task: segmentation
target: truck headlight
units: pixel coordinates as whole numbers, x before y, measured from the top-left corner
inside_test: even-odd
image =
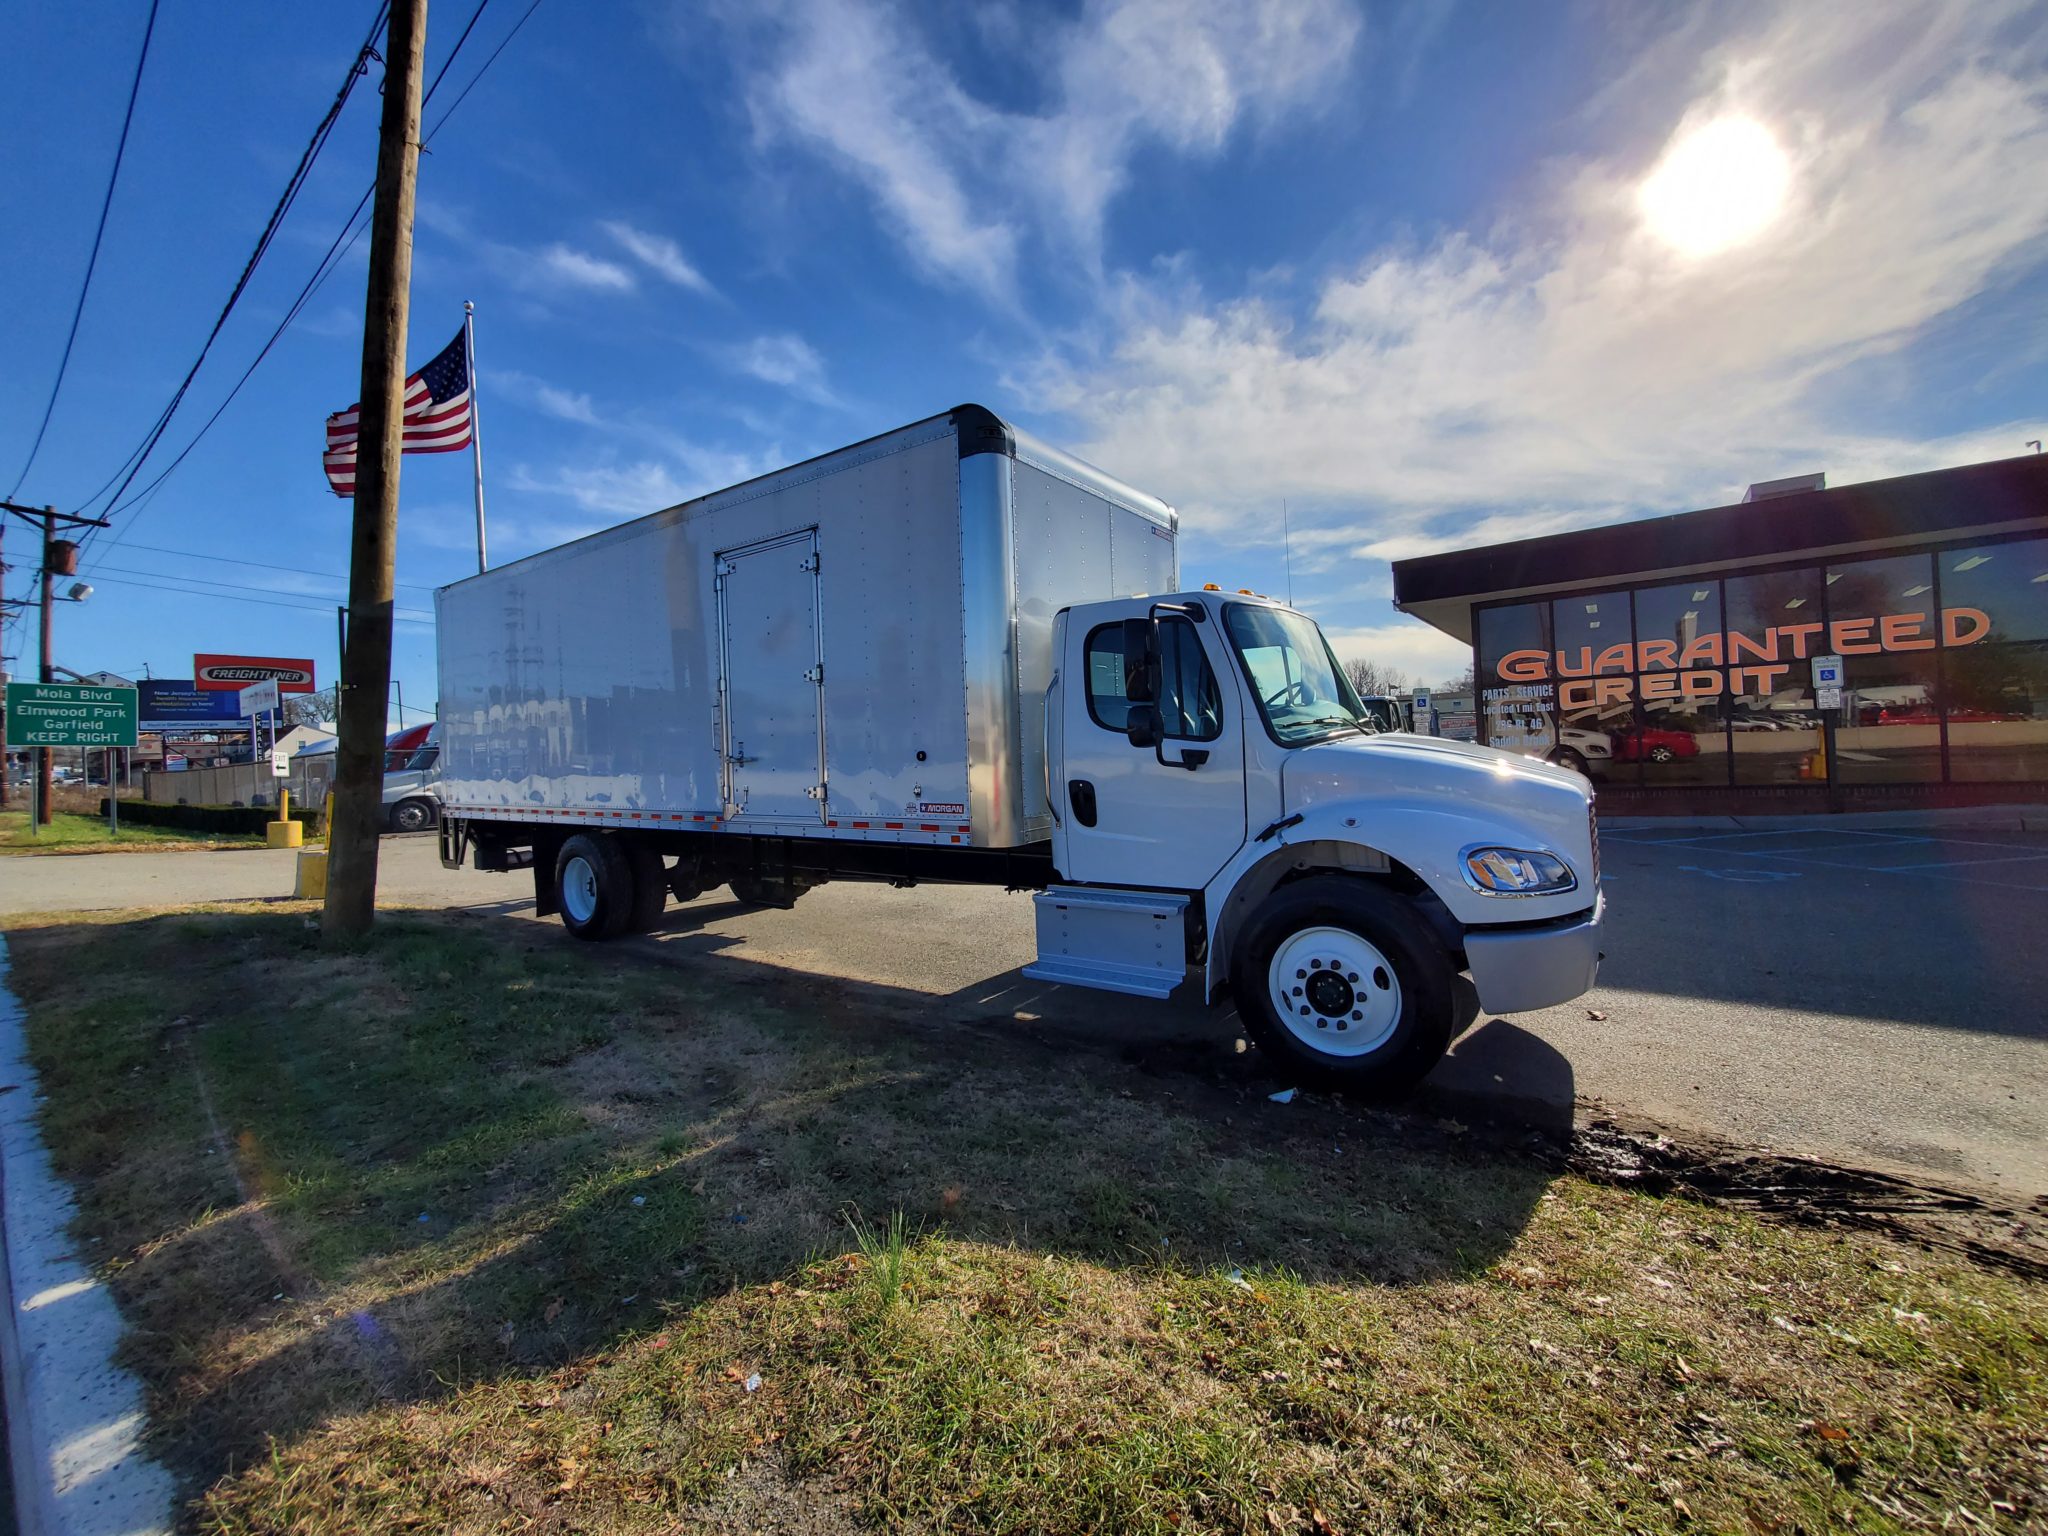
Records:
[[[1461,867],[1466,883],[1481,894],[1512,896],[1561,894],[1577,888],[1577,879],[1565,862],[1552,853],[1482,845],[1468,848],[1461,853]]]

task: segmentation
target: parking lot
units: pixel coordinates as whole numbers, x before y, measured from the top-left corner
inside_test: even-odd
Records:
[[[1550,1119],[1603,1107],[1646,1122],[1867,1166],[1990,1187],[2022,1200],[2048,1189],[2048,835],[1976,831],[1825,828],[1797,831],[1612,830],[1602,835],[1611,925],[1601,987],[1577,1003],[1507,1019],[1475,1018],[1430,1083],[1450,1107]],[[853,997],[936,1031],[937,1049],[956,1031],[1024,1034],[1051,1050],[1106,1052],[1172,1071],[1241,1071],[1233,1015],[1181,1000],[1157,1004],[1030,983],[1018,974],[1034,945],[1029,896],[971,887],[924,886],[907,892],[846,883],[817,889],[790,912],[745,909],[721,891],[672,912],[658,933],[623,947],[647,957],[771,978],[806,975],[853,983]],[[282,896],[292,884],[289,852],[125,854],[0,864],[0,913]],[[386,839],[382,893],[389,903],[461,907],[520,921],[531,911],[527,878],[441,870],[432,837]]]

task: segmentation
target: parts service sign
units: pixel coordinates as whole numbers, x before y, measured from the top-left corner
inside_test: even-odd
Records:
[[[239,691],[253,684],[274,680],[281,693],[312,693],[316,686],[313,660],[307,659],[264,657],[198,653],[194,659],[194,685],[198,690],[210,692]]]

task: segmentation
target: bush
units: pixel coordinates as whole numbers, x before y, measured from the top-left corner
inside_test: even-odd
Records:
[[[277,819],[275,806],[202,806],[123,800],[120,806],[120,819],[131,824],[159,826],[195,832],[231,835],[262,835],[269,823]],[[310,826],[317,818],[317,811],[295,806],[290,814],[293,820]],[[102,797],[100,815],[107,815],[107,804]]]

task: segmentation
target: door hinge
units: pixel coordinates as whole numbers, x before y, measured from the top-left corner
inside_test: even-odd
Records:
[[[801,571],[809,573],[818,572],[821,568],[820,555],[815,551],[805,557],[800,566]]]
[[[819,784],[806,789],[805,793],[807,797],[822,803],[827,799],[827,785]]]
[[[715,567],[716,574],[720,577],[728,576],[736,572],[736,563],[728,560],[720,560]]]
[[[806,669],[803,675],[805,680],[820,685],[824,682],[824,667],[821,663]]]

